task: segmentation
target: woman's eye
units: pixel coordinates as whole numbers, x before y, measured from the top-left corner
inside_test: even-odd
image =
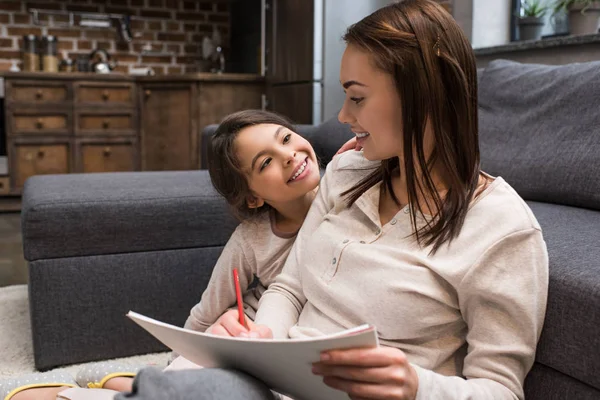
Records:
[[[283,143],[285,144],[289,142],[291,139],[291,134],[287,134],[283,139]]]
[[[351,97],[350,99],[358,105],[359,104],[364,100],[364,97],[359,97],[361,98],[355,97]]]
[[[271,158],[267,158],[261,165],[259,171],[261,171],[270,164],[271,160],[272,160]]]

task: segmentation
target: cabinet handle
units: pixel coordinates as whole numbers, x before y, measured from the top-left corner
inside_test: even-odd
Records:
[[[108,100],[110,96],[108,91],[106,90],[105,89],[102,93],[102,97],[104,101],[107,101]]]
[[[148,90],[148,89],[144,91],[145,97],[147,98],[151,96],[151,90]]]
[[[39,89],[36,91],[35,98],[39,100],[43,98],[43,91]]]
[[[37,119],[36,121],[36,125],[37,129],[42,129],[44,126],[44,124],[42,120],[41,119]]]
[[[111,153],[111,148],[109,147],[105,147],[103,151],[104,158],[105,157],[109,157]]]
[[[37,154],[38,158],[43,158],[45,154],[46,153],[42,150],[39,150]]]
[[[102,125],[104,129],[108,129],[110,125],[109,120],[103,120]]]

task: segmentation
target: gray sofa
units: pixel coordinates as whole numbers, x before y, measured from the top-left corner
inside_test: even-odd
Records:
[[[129,309],[181,326],[192,306],[197,302],[209,278],[212,266],[236,224],[224,203],[213,190],[206,171],[36,176],[26,182],[23,198],[22,223],[25,258],[29,261],[29,291],[35,362],[40,370],[66,364],[166,350],[160,344],[124,316]],[[600,399],[600,89],[600,63],[576,64],[554,67],[498,61],[479,71],[480,135],[483,169],[493,175],[502,175],[529,203],[543,229],[550,257],[550,285],[547,314],[535,364],[526,381],[527,399]],[[301,126],[298,130],[312,142],[322,160],[326,163],[351,133],[334,119],[318,127]],[[214,126],[205,129],[203,144],[214,130]]]

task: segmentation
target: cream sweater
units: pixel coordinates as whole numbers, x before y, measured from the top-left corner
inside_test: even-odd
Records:
[[[238,268],[241,289],[244,296],[244,309],[247,316],[254,319],[260,297],[281,271],[287,257],[295,239],[297,232],[291,233],[279,232],[275,224],[273,214],[265,213],[255,219],[242,222],[236,229],[225,246],[213,270],[209,283],[198,304],[193,307],[184,327],[189,329],[203,332],[215,322],[228,308],[236,306],[236,296],[232,272],[234,268]],[[249,289],[256,276],[258,284]]]
[[[433,257],[428,255],[430,248],[420,248],[412,236],[409,209],[405,207],[388,223],[381,227],[378,210],[380,186],[372,187],[349,209],[340,195],[372,170],[373,163],[366,162],[361,153],[351,151],[338,156],[329,164],[318,193],[282,272],[261,299],[255,322],[271,327],[275,337],[304,337],[330,333],[367,323],[376,325],[381,344],[401,349],[415,368],[419,378],[418,400],[444,399],[522,399],[524,378],[532,366],[545,314],[548,280],[548,260],[546,248],[539,225],[528,206],[500,176],[471,205],[460,235],[448,246],[442,246]]]

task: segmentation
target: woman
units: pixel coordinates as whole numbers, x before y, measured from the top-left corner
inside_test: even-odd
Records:
[[[256,332],[264,337],[300,337],[331,333],[367,322],[376,326],[382,346],[375,349],[356,349],[327,352],[312,371],[323,376],[326,384],[348,393],[352,398],[445,399],[523,399],[523,380],[532,366],[545,312],[548,280],[548,257],[540,228],[528,206],[504,180],[480,172],[478,143],[476,67],[472,47],[450,15],[440,5],[428,0],[405,0],[381,9],[349,28],[345,37],[347,47],[342,60],[340,80],[348,96],[338,118],[354,130],[367,160],[382,160],[376,171],[358,167],[357,154],[351,151],[335,158],[330,165],[281,275],[263,296],[256,318]],[[230,332],[236,332],[235,315],[226,315],[217,322]]]

